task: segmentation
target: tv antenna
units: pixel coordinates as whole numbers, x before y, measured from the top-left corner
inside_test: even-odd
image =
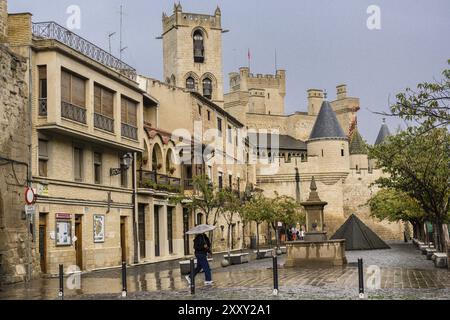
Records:
[[[120,55],[120,60],[122,60],[122,53],[129,47],[123,47],[123,16],[126,15],[123,11],[123,5],[120,5],[120,49],[119,47]]]
[[[109,48],[109,52],[111,55],[112,50],[111,45],[111,39],[116,33],[117,32],[113,32],[108,34]]]

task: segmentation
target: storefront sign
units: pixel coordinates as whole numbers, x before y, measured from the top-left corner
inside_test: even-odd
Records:
[[[71,214],[59,213],[56,214],[56,219],[71,220],[72,216]]]

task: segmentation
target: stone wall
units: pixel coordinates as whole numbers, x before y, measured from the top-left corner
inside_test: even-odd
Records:
[[[7,38],[8,30],[8,26],[7,22],[8,18],[7,7],[7,1],[5,0],[0,0],[0,43],[5,43]]]
[[[27,252],[27,241],[28,235],[25,221],[21,218],[24,210],[24,193],[27,177],[27,166],[12,163],[0,159],[0,281],[8,283],[25,280],[28,259]],[[0,44],[0,153],[0,157],[14,160],[20,162],[28,163],[28,116],[27,112],[28,104],[28,87],[26,83],[27,61],[11,52],[7,48]],[[35,254],[33,249],[31,259],[35,260]],[[34,269],[36,275],[38,270]]]

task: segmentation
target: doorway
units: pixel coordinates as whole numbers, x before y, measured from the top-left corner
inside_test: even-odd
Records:
[[[189,211],[187,208],[183,208],[183,232],[184,246],[184,250],[185,256],[191,255],[190,254],[189,235],[188,235],[185,233],[189,231]]]
[[[154,209],[154,231],[155,251],[155,257],[159,257],[160,255],[160,231],[159,214],[160,208],[159,206],[155,206]]]
[[[76,265],[80,268],[78,269],[83,270],[83,259],[82,238],[82,215],[76,215],[75,218],[75,235],[76,239],[77,239],[75,243],[76,259]]]
[[[46,237],[47,231],[46,214],[40,214],[39,225],[39,244],[40,262],[41,272],[45,274],[47,273],[47,266],[46,262],[47,254],[46,247],[47,249],[47,241]]]
[[[138,222],[139,238],[139,242],[140,258],[143,259],[146,257],[146,239],[145,235],[146,231],[145,224],[146,221],[145,216],[145,212],[146,206],[142,204],[139,204],[138,211]]]
[[[126,231],[126,217],[121,217],[120,230],[121,249],[122,262],[127,262],[127,250]]]

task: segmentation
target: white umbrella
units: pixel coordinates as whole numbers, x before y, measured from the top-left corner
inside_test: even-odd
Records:
[[[187,235],[192,235],[203,234],[212,231],[216,229],[216,226],[207,225],[205,224],[201,224],[203,225],[199,225],[186,232]]]

